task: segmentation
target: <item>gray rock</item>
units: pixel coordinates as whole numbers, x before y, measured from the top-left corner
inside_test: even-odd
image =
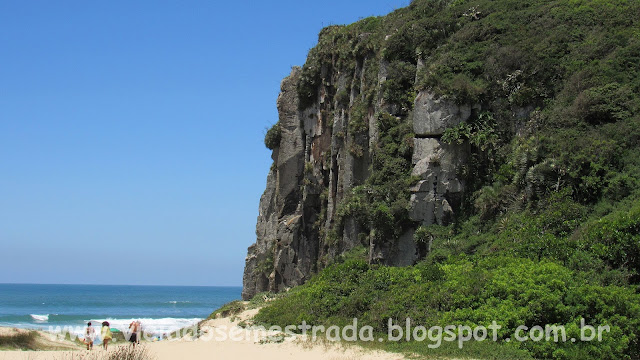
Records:
[[[396,266],[409,266],[414,264],[418,259],[418,254],[415,241],[413,237],[414,233],[414,230],[411,230],[402,235],[398,240],[397,244],[394,246],[394,250],[389,258],[389,263]]]
[[[452,127],[466,120],[471,116],[471,105],[458,105],[454,102],[450,100],[442,98],[437,98],[429,92],[422,91],[416,96],[413,114],[413,125],[415,134],[419,136],[437,136],[442,135],[447,128]]]
[[[466,146],[454,144],[447,144],[435,138],[414,138],[414,150],[411,162],[415,165],[411,175],[423,177],[431,170],[444,171],[455,174],[460,166],[463,165],[466,159]]]
[[[447,224],[454,217],[454,209],[459,205],[464,187],[463,183],[458,177],[458,170],[466,158],[466,150],[464,146],[451,144],[446,144],[435,138],[415,138],[414,143],[414,151],[412,160],[415,165],[412,174],[423,179],[411,188],[410,209],[409,214],[411,219],[419,222],[423,225],[440,224]]]
[[[376,89],[367,89],[373,92],[373,100],[365,116],[369,129],[355,134],[349,134],[350,107],[335,100],[335,93],[349,87],[350,106],[359,97],[364,98],[366,60],[362,59],[357,62],[353,74],[347,76],[326,64],[322,65],[316,99],[308,109],[299,109],[297,86],[302,70],[294,66],[290,75],[282,81],[277,103],[281,133],[280,145],[272,153],[273,165],[267,177],[266,188],[260,200],[256,229],[256,242],[248,248],[244,273],[242,297],[246,300],[263,291],[278,292],[302,284],[337,256],[360,245],[369,246],[370,262],[398,266],[411,265],[427,254],[430,244],[416,244],[413,238],[414,229],[408,231],[397,239],[381,239],[374,236],[361,236],[370,229],[350,217],[342,218],[342,233],[330,238],[326,236],[336,227],[336,214],[340,203],[350,196],[354,188],[365,183],[370,174],[373,156],[380,135],[376,115],[381,112],[394,113],[398,104],[388,104],[383,100],[381,84],[389,78],[388,65],[384,59],[374,66],[378,69]],[[424,91],[417,96],[412,117],[415,132],[412,174],[422,179],[411,189],[410,218],[421,224],[445,224],[451,221],[460,205],[464,184],[458,177],[458,169],[467,160],[465,146],[444,144],[438,139],[445,129],[468,119],[471,113],[471,106],[457,105],[448,99],[438,99]]]
[[[315,254],[298,254],[308,250],[300,242],[299,234],[303,232],[302,203],[303,196],[300,186],[304,170],[306,141],[303,126],[298,108],[298,98],[296,88],[300,72],[300,68],[293,68],[291,75],[282,81],[280,94],[277,101],[282,138],[280,145],[272,154],[274,164],[267,178],[267,185],[260,201],[256,230],[256,243],[249,248],[244,271],[242,297],[247,300],[263,290],[279,291],[286,287],[303,283],[307,275],[311,272],[312,260],[304,260],[315,257]]]

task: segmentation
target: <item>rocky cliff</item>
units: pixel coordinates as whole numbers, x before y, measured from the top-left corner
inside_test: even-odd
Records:
[[[338,256],[355,248],[366,249],[370,262],[401,266],[413,264],[428,253],[430,246],[429,236],[414,236],[417,228],[434,224],[446,225],[454,220],[464,201],[465,183],[464,173],[471,151],[469,142],[452,140],[451,134],[443,141],[444,132],[481,118],[482,104],[471,96],[435,91],[425,80],[425,74],[431,74],[429,58],[413,45],[409,52],[404,48],[408,42],[397,29],[408,12],[399,11],[385,18],[370,18],[348,26],[330,26],[320,33],[318,45],[311,50],[304,67],[294,67],[290,75],[282,81],[278,103],[279,121],[267,134],[266,145],[272,149],[273,164],[267,177],[266,189],[260,201],[255,244],[249,247],[243,279],[243,298],[248,299],[263,291],[277,292],[303,283]],[[512,117],[527,117],[529,110],[514,111]],[[435,39],[446,38],[435,30],[431,36]]]
[[[303,70],[297,67],[282,82],[277,104],[279,114],[277,143],[272,152],[273,164],[267,178],[266,189],[260,200],[256,243],[249,248],[243,280],[243,298],[247,299],[262,291],[276,292],[301,284],[335,257],[358,246],[368,248],[370,261],[394,265],[410,265],[425,255],[429,245],[420,249],[413,236],[416,226],[449,223],[460,205],[464,184],[456,173],[467,157],[463,145],[443,143],[440,138],[446,129],[468,119],[474,109],[469,105],[458,105],[452,100],[440,98],[427,91],[419,92],[415,98],[412,112],[384,97],[385,82],[389,81],[388,64],[385,59],[354,59],[353,73],[346,73],[329,65],[323,65],[312,103],[303,107],[300,103],[299,87]],[[396,237],[383,238],[371,235],[371,228],[354,217],[337,213],[356,187],[365,185],[371,173],[379,136],[379,120],[381,116],[391,116],[398,122],[409,123],[413,129],[409,145],[413,185],[409,189],[408,215],[412,224]],[[374,86],[368,90],[374,100],[368,103],[364,91],[368,83]],[[338,227],[335,220],[339,214],[343,216]],[[373,72],[373,80],[364,78]]]
[[[326,326],[349,323],[354,318],[380,332],[386,331],[386,320],[410,318],[416,323],[463,323],[478,327],[493,319],[504,324],[502,339],[469,347],[468,357],[481,358],[490,352],[509,359],[522,358],[640,359],[640,93],[640,2],[611,0],[412,0],[409,6],[382,17],[324,29],[302,68],[296,68],[284,82],[279,100],[280,120],[265,136],[265,144],[273,151],[274,163],[260,207],[257,242],[249,249],[243,295],[246,299],[261,291],[279,291],[313,279],[267,304],[254,319],[259,323],[283,326],[301,321]],[[581,323],[611,325],[611,332],[598,342],[507,342],[519,324],[555,324],[576,334]],[[433,350],[408,340],[392,347],[408,352],[433,356]]]

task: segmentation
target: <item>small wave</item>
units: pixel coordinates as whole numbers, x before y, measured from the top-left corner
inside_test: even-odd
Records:
[[[34,314],[30,314],[31,318],[36,322],[48,322],[49,318],[49,314],[43,315]]]
[[[128,331],[130,323],[135,320],[141,321],[143,331],[147,332],[153,335],[158,335],[167,334],[177,330],[195,325],[203,319],[199,318],[148,318],[126,319],[120,319],[109,318],[105,319],[98,319],[86,320],[100,324],[104,321],[108,321],[111,328],[114,328],[124,332]]]
[[[187,303],[191,303],[191,301],[170,301],[167,303],[172,304],[178,304]]]

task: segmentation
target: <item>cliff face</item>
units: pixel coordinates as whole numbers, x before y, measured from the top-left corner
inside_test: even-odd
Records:
[[[640,283],[640,21],[640,1],[568,0],[412,0],[409,5],[384,17],[363,19],[355,24],[325,28],[302,68],[296,68],[284,82],[278,104],[281,119],[265,136],[265,145],[273,150],[274,164],[261,202],[256,244],[249,249],[244,280],[244,299],[262,291],[279,291],[303,283],[317,271],[318,277],[261,309],[255,321],[283,326],[302,318],[317,324],[346,323],[356,318],[382,332],[386,318],[410,316],[415,322],[473,322],[497,316],[529,323],[551,323],[576,329],[576,315],[587,310],[583,321],[611,323],[613,335],[600,344],[584,342],[569,349],[562,344],[522,343],[522,353],[503,353],[510,358],[546,358],[566,353],[581,353],[583,357],[640,359],[640,320],[640,311],[637,290]],[[378,264],[405,266],[424,259],[414,266],[389,268]]]
[[[368,18],[347,26],[331,26],[321,31],[317,46],[311,50],[303,67],[296,67],[282,82],[278,100],[279,122],[266,134],[265,143],[272,151],[273,165],[267,177],[267,186],[260,202],[256,243],[249,248],[243,280],[243,298],[247,299],[262,291],[276,292],[299,285],[341,255],[352,250],[366,253],[371,263],[403,266],[413,264],[428,254],[434,237],[431,225],[448,225],[472,208],[471,194],[520,168],[525,171],[544,159],[517,158],[499,174],[496,154],[505,162],[506,146],[514,136],[530,136],[538,124],[529,120],[532,110],[557,90],[547,78],[549,72],[540,72],[528,52],[491,46],[497,33],[482,31],[494,23],[483,18],[483,13],[464,5],[445,1],[415,0],[407,7],[380,18]],[[516,176],[504,193],[514,199],[529,199],[552,172],[543,173],[547,167],[539,166],[524,180]],[[484,215],[498,213],[503,206],[499,199],[485,206]]]
[[[494,231],[523,228],[515,222],[531,216],[507,216],[525,210],[534,214],[561,200],[573,204],[565,209],[589,207],[603,199],[618,201],[630,196],[638,187],[636,156],[638,94],[640,90],[637,61],[640,43],[631,28],[637,21],[637,3],[610,5],[606,2],[588,2],[608,20],[595,29],[583,6],[562,1],[523,3],[499,1],[412,0],[409,6],[382,17],[368,18],[346,26],[331,26],[324,29],[302,68],[295,68],[283,82],[278,100],[279,120],[264,140],[274,160],[260,204],[256,243],[249,248],[243,282],[245,300],[262,291],[276,292],[304,283],[311,276],[347,252],[365,253],[371,263],[407,266],[426,256],[435,244],[432,254],[460,252],[450,235],[462,227],[439,227],[451,223],[476,229],[500,220]],[[544,241],[534,237],[522,247],[541,256],[548,251]],[[541,236],[557,222],[550,216],[526,234]],[[485,246],[493,252],[521,235],[506,235]],[[476,238],[464,247],[469,254],[475,251]],[[569,230],[562,228],[552,234],[566,234]],[[577,29],[573,34],[565,26]]]
[[[458,105],[451,100],[440,99],[427,91],[417,93],[413,105],[414,111],[408,111],[384,96],[385,82],[390,81],[388,72],[389,64],[372,56],[355,59],[350,74],[326,64],[320,70],[320,77],[311,102],[304,107],[300,105],[300,84],[303,70],[296,67],[282,82],[277,104],[279,115],[279,141],[274,147],[272,157],[274,162],[268,175],[266,189],[260,200],[256,243],[249,248],[243,280],[243,298],[248,299],[263,291],[277,292],[301,284],[337,256],[359,246],[368,249],[370,261],[392,265],[410,265],[426,255],[429,244],[418,244],[414,239],[414,231],[419,225],[444,224],[451,222],[460,205],[465,183],[456,175],[466,156],[465,146],[444,144],[440,139],[445,129],[468,119],[474,109],[469,105]],[[408,136],[409,167],[413,185],[407,189],[407,225],[402,227],[402,233],[389,236],[376,235],[368,223],[344,210],[356,187],[367,192],[367,181],[372,173],[379,143],[379,122],[382,114],[399,123],[408,123],[413,130]],[[414,66],[414,75],[420,66]]]

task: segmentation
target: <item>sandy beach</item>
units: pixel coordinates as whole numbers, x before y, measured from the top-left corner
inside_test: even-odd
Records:
[[[143,342],[142,346],[146,347],[153,358],[157,360],[186,359],[190,360],[211,359],[257,359],[272,360],[293,359],[326,360],[351,360],[360,359],[383,360],[397,360],[404,359],[403,355],[365,349],[355,345],[348,345],[319,341],[314,342],[306,341],[298,336],[284,336],[280,333],[265,333],[258,335],[249,328],[241,328],[238,324],[251,318],[256,313],[257,309],[245,311],[235,316],[208,320],[202,323],[200,327],[200,337],[196,339],[190,336],[186,336],[180,339],[154,342]],[[91,352],[85,350],[65,351],[0,351],[0,360],[29,360],[52,359],[58,360],[83,359],[93,359],[100,360],[104,352],[97,344]],[[118,343],[111,346],[109,352],[114,351],[116,347],[130,345]],[[220,335],[224,333],[228,334],[224,340],[220,340]]]

